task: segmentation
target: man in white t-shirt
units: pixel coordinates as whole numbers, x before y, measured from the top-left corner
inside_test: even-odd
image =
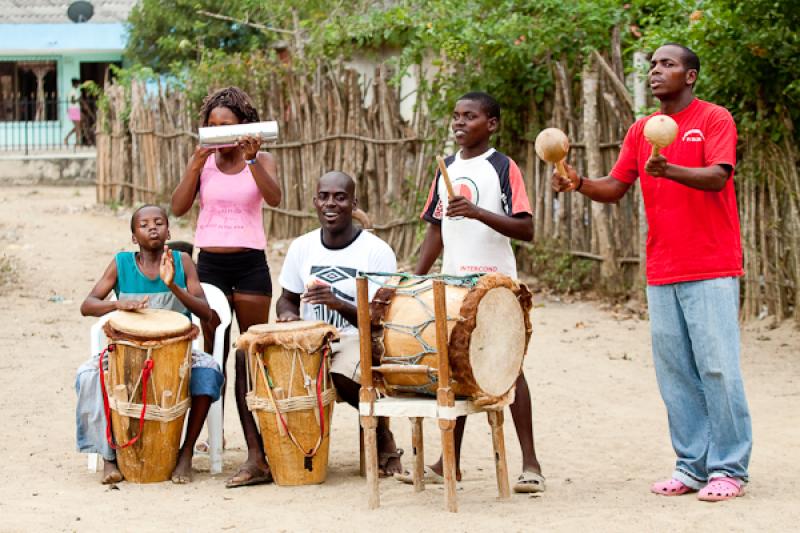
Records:
[[[360,370],[359,337],[357,328],[356,279],[358,272],[395,272],[397,268],[395,254],[389,245],[374,235],[353,225],[353,211],[356,207],[355,184],[351,177],[341,172],[329,172],[319,179],[314,201],[321,227],[295,239],[289,247],[279,278],[282,293],[276,305],[278,322],[298,320],[320,320],[337,327],[341,340],[333,345],[331,376],[340,397],[357,409],[358,405]],[[378,429],[379,470],[385,475],[403,472],[399,456],[403,453],[396,448],[392,434],[385,419],[380,419]],[[369,295],[370,301],[379,288],[377,284],[369,282]]]

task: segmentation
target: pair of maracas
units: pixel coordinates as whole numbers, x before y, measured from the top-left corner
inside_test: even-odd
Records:
[[[563,177],[568,177],[564,164],[570,146],[568,138],[564,132],[557,128],[546,128],[539,133],[535,141],[535,150],[540,159],[555,165],[557,173]],[[660,150],[671,144],[678,134],[678,125],[673,119],[666,115],[657,115],[650,118],[644,126],[643,135],[652,147],[652,157],[659,156]]]

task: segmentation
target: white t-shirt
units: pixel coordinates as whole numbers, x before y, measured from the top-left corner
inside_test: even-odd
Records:
[[[359,272],[381,272],[394,273],[397,269],[395,254],[388,244],[371,233],[362,230],[353,241],[343,248],[333,249],[327,247],[323,244],[321,230],[317,229],[299,237],[291,243],[281,271],[279,282],[284,289],[297,294],[302,294],[310,280],[318,280],[331,286],[336,297],[356,306],[356,277]],[[357,326],[352,324],[338,313],[321,304],[311,305],[301,302],[300,316],[304,320],[320,320],[335,326],[342,335],[358,334]],[[370,301],[380,287],[377,283],[370,281],[368,285]]]
[[[446,185],[437,172],[421,217],[429,223],[440,225],[444,248],[443,252],[442,273],[452,275],[464,275],[497,272],[516,278],[517,274],[515,257],[508,238],[480,221],[467,218],[453,218],[445,216],[448,200]],[[511,216],[522,213],[532,214],[521,171],[511,158],[493,149],[471,159],[461,159],[461,151],[445,160],[455,194],[463,196],[481,208],[494,213]]]

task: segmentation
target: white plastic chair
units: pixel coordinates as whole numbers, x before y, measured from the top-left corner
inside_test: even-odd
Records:
[[[223,364],[225,333],[231,322],[232,316],[229,302],[222,290],[215,286],[207,283],[201,283],[206,298],[212,310],[217,313],[220,323],[214,332],[214,341],[211,353],[221,369],[223,369]],[[223,399],[221,398],[211,405],[207,418],[209,455],[210,461],[210,474],[217,474],[222,472],[223,460]],[[199,326],[199,319],[193,316],[193,321]]]
[[[221,321],[214,333],[214,341],[211,354],[222,370],[223,363],[225,331],[231,322],[232,315],[229,303],[223,292],[216,286],[206,283],[201,283],[207,301],[212,310],[216,312]],[[210,474],[221,474],[223,462],[223,420],[222,397],[211,405],[207,418],[209,455],[210,459]],[[98,319],[90,329],[90,352],[92,356],[101,352],[108,342],[102,329],[111,314],[106,314]],[[100,454],[90,453],[88,457],[88,467],[91,472],[97,471]],[[202,350],[201,337],[197,337],[192,344],[193,349]],[[200,327],[200,319],[193,315],[191,320]],[[112,293],[111,300],[116,299]]]

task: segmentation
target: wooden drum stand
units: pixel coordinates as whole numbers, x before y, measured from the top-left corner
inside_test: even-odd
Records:
[[[412,421],[413,475],[415,493],[424,490],[424,464],[422,418],[436,418],[442,435],[443,470],[445,485],[445,504],[448,511],[457,513],[456,488],[456,468],[454,442],[454,430],[457,417],[486,411],[491,428],[499,499],[504,500],[510,499],[510,491],[503,433],[503,411],[486,410],[467,400],[456,400],[450,386],[450,367],[448,355],[447,317],[444,281],[434,280],[434,313],[436,332],[436,347],[438,354],[437,368],[421,367],[413,370],[426,373],[435,372],[438,376],[437,399],[420,397],[382,397],[378,399],[374,373],[386,373],[394,371],[389,367],[372,366],[371,321],[368,297],[368,279],[361,275],[357,280],[357,302],[360,349],[361,387],[359,397],[359,408],[361,425],[364,431],[364,444],[366,459],[366,473],[369,495],[368,505],[371,510],[380,506],[378,479],[377,424],[378,417],[407,416]]]

